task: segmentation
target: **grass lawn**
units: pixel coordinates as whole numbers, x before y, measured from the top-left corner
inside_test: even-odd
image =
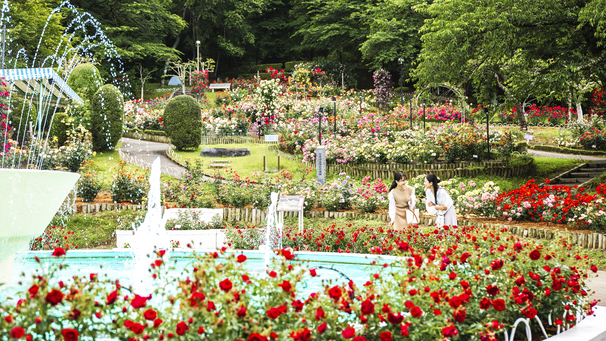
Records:
[[[92,159],[95,165],[98,169],[98,175],[100,176],[102,185],[104,189],[109,189],[112,181],[112,168],[117,167],[120,162],[119,154],[117,150],[119,147],[120,149],[123,143],[119,142],[114,151],[102,152],[97,152],[95,156]],[[130,172],[131,172],[137,169],[137,174],[143,174],[144,170],[139,167],[132,165],[127,164],[123,167]],[[162,174],[160,179],[165,182],[169,180],[172,181],[178,180],[171,176],[166,175]]]
[[[269,145],[248,143],[250,144],[233,144],[211,145],[205,145],[204,148],[228,148],[232,149],[243,148],[249,148],[251,155],[243,157],[227,157],[221,158],[205,157],[201,157],[200,153],[203,147],[199,147],[196,151],[178,151],[177,153],[191,162],[198,160],[203,160],[205,172],[213,173],[219,170],[207,168],[213,160],[227,160],[231,161],[231,168],[243,177],[251,177],[254,172],[263,171],[263,156],[266,155],[266,170],[265,174],[270,175],[277,175],[279,172],[277,162],[278,153],[269,149]],[[289,170],[292,174],[304,167],[300,160],[295,160],[281,156],[280,161],[280,170]],[[314,178],[317,176],[314,169],[307,178]]]
[[[534,130],[533,139],[530,144],[544,145],[548,145],[557,146],[556,139],[559,135],[561,131],[565,131],[565,129],[554,127],[529,127],[529,129]]]

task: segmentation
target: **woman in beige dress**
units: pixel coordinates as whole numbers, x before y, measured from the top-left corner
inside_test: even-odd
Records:
[[[401,172],[396,172],[394,175],[394,180],[392,184],[388,195],[389,205],[390,226],[396,230],[401,231],[408,227],[409,223],[412,222],[418,221],[418,218],[414,216],[416,200],[414,188],[408,185],[407,176]]]

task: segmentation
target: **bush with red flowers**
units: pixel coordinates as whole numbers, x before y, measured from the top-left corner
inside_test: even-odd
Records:
[[[458,227],[424,233],[411,229],[401,233],[402,241],[393,241],[394,249],[408,253],[377,269],[362,287],[351,282],[345,284],[325,283],[323,290],[303,297],[298,291],[313,273],[304,265],[288,259],[293,255],[289,250],[278,250],[268,275],[248,275],[243,258],[233,254],[194,254],[195,259],[177,279],[169,275],[170,263],[163,260],[164,254],[157,253],[159,262],[153,262],[150,271],[155,281],[149,292],[136,294],[109,278],[101,279],[95,274],[74,277],[63,283],[60,263],[40,264],[45,271],[34,274],[30,288],[19,294],[17,304],[0,301],[0,339],[41,336],[72,341],[89,338],[106,337],[120,340],[181,338],[190,339],[202,337],[214,340],[299,340],[324,339],[381,340],[401,339],[421,340],[442,338],[495,340],[520,317],[528,318],[534,333],[541,333],[536,316],[545,324],[550,316],[554,326],[545,325],[548,334],[555,334],[559,328],[576,324],[576,314],[590,313],[596,302],[590,302],[585,282],[593,269],[587,260],[572,254],[572,248],[563,241],[544,245],[535,240],[521,240],[502,229]],[[421,241],[433,239],[430,247]]]

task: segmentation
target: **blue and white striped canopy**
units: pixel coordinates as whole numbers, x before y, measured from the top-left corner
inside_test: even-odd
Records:
[[[39,91],[40,86],[44,87],[46,91],[51,92],[55,98],[68,98],[79,103],[83,103],[83,101],[52,68],[27,68],[25,69],[10,69],[0,70],[0,78],[4,78],[4,80],[14,84],[18,88],[25,93],[35,92]]]

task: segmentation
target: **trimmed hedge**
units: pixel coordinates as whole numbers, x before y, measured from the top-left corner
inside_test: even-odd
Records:
[[[123,97],[118,88],[113,85],[107,84],[100,88],[93,97],[92,102],[91,128],[93,147],[93,151],[102,151],[113,150],[122,136],[124,116]]]
[[[67,84],[85,101],[91,101],[94,95],[103,84],[103,81],[97,68],[93,64],[87,63],[78,65],[74,68],[69,77]]]
[[[273,68],[278,70],[283,69],[283,64],[281,63],[273,63],[271,64],[262,64],[256,65],[251,68],[251,71],[257,72],[255,71],[264,72],[270,67],[274,67]]]
[[[248,74],[240,74],[238,77],[242,79],[251,79],[257,76],[257,74],[255,73],[252,73]],[[269,73],[263,72],[259,72],[259,77],[262,79],[266,80],[271,79]]]
[[[166,133],[170,139],[172,144],[179,150],[192,148],[196,148],[200,145],[202,134],[202,130],[201,107],[193,97],[185,95],[181,95],[174,98],[166,104],[164,111],[164,122]]]
[[[55,136],[57,137],[59,146],[63,146],[67,139],[67,134],[68,126],[66,122],[69,117],[66,113],[59,112],[55,114],[49,136],[51,138]]]
[[[561,147],[550,146],[540,145],[533,145],[528,147],[531,149],[545,151],[550,152],[554,152],[568,154],[592,155],[606,156],[606,152],[602,151],[595,151],[591,150],[577,149]]]

